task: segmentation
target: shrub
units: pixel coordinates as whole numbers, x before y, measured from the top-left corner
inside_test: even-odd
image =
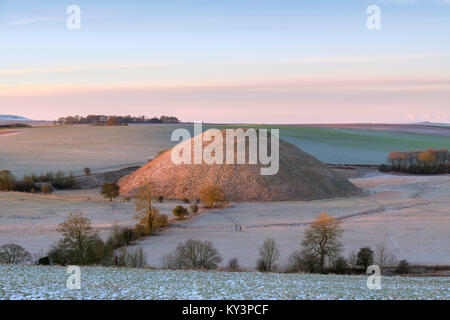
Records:
[[[305,269],[307,272],[314,273],[318,271],[323,271],[320,266],[320,261],[318,256],[314,254],[308,253],[303,253],[303,258],[305,266]]]
[[[109,198],[110,201],[112,201],[112,199],[118,197],[119,195],[120,188],[119,187],[116,183],[109,183],[105,182],[102,187],[101,192],[101,196],[102,194],[105,198]]]
[[[285,271],[288,272],[295,272],[293,273],[303,272],[314,273],[320,270],[319,263],[319,259],[316,255],[305,253],[300,250],[294,252],[289,256]]]
[[[188,215],[188,213],[187,209],[182,206],[176,206],[173,210],[173,215],[177,217],[179,221],[180,220],[183,220],[186,215]]]
[[[239,261],[238,263],[238,258],[231,258],[228,263],[227,268],[227,269],[232,271],[236,271],[240,270]]]
[[[87,167],[85,167],[84,170],[85,174],[89,176],[90,174],[91,176],[91,169]]]
[[[161,228],[169,226],[168,219],[167,215],[163,214],[160,214],[156,216],[155,221],[158,228]]]
[[[409,264],[407,260],[401,260],[398,265],[396,271],[401,274],[405,274],[409,272]]]
[[[164,199],[165,198],[161,195],[160,194],[157,198],[157,200],[160,202],[158,203],[162,203]]]
[[[190,202],[191,201],[187,198],[184,198],[182,199],[183,203],[189,204]]]
[[[64,245],[61,240],[55,244],[47,254],[50,260],[51,264],[54,264],[63,266],[69,264],[70,264],[71,259],[70,258],[70,254]]]
[[[378,170],[381,172],[387,172],[391,171],[392,168],[391,167],[384,164],[380,164],[382,165],[379,165]]]
[[[7,264],[22,264],[28,262],[32,260],[30,253],[21,246],[16,244],[10,243],[9,244],[5,244],[1,246],[0,247],[0,263]]]
[[[51,264],[50,257],[48,256],[43,257],[39,258],[37,264],[40,265],[49,265]]]
[[[263,272],[270,272],[275,271],[277,267],[276,263],[279,259],[280,252],[277,247],[275,240],[270,238],[265,240],[263,246],[259,250],[259,257],[257,261],[257,270]]]
[[[56,243],[48,253],[48,256],[52,264],[63,265],[93,265],[97,264],[106,265],[111,265],[112,261],[112,252],[99,237],[91,240],[87,246],[81,250],[74,249],[63,240]]]
[[[60,189],[72,188],[75,184],[75,182],[73,174],[71,173],[66,177],[64,172],[58,170],[50,182],[55,188]]]
[[[119,251],[117,259],[117,264],[118,266],[134,268],[144,268],[146,265],[146,255],[142,247],[138,247],[135,249],[131,249],[121,248]]]
[[[332,271],[337,274],[344,274],[348,272],[348,264],[345,258],[341,256],[339,257],[333,261],[332,266]]]
[[[294,273],[303,271],[307,271],[307,270],[303,256],[301,251],[295,251],[289,256],[286,268],[287,273],[288,272],[294,272]]]
[[[209,186],[207,186],[201,189],[200,192],[200,199],[204,205],[208,208],[214,208],[221,207],[225,206],[228,202],[227,196],[223,190],[217,186],[213,185]]]
[[[373,252],[369,247],[365,247],[360,249],[357,255],[357,266],[359,266],[363,268],[365,270],[367,270],[368,267],[373,264],[374,259],[373,256]]]
[[[162,258],[162,263],[165,268],[174,269],[216,269],[218,265],[222,260],[220,255],[211,242],[189,239],[183,244],[179,244],[173,253],[170,253]]]
[[[167,269],[173,270],[182,269],[182,267],[180,263],[180,258],[179,260],[176,252],[173,252],[163,256],[161,260],[162,268]]]
[[[127,266],[134,268],[142,268],[146,266],[146,255],[142,247],[139,247],[135,249],[132,249],[128,251]]]
[[[137,237],[133,229],[127,228],[120,228],[118,224],[114,224],[106,244],[112,250],[114,250],[118,248],[123,246],[128,245],[133,241],[137,239]]]
[[[197,204],[192,204],[191,206],[190,204],[190,209],[193,215],[197,214],[197,213],[199,210],[199,208]]]
[[[0,171],[0,191],[12,191],[15,189],[16,185],[15,177],[14,177],[10,171],[6,170],[2,171]]]
[[[128,245],[133,241],[137,240],[139,237],[135,230],[130,228],[124,228],[121,232],[120,237],[121,241],[124,245]]]
[[[31,192],[31,189],[36,188],[36,187],[35,183],[30,180],[19,180],[21,181],[17,181],[15,185],[15,190],[21,192]]]

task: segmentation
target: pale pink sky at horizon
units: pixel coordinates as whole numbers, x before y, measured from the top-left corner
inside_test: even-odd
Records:
[[[222,77],[210,77],[204,65],[196,66],[198,72],[190,75],[189,70],[179,70],[180,66],[176,64],[156,67],[166,74],[165,80],[161,81],[161,74],[147,75],[154,66],[127,66],[105,65],[1,70],[0,75],[8,75],[9,83],[0,83],[0,114],[15,114],[38,120],[52,120],[69,115],[108,114],[159,116],[163,114],[174,115],[185,121],[203,120],[209,122],[304,123],[375,122],[417,122],[422,121],[449,122],[450,77],[446,78],[429,71],[424,76],[418,77],[404,69],[401,74],[394,69],[402,69],[401,62],[413,59],[425,65],[431,65],[426,56],[388,57],[373,57],[370,65],[366,64],[370,57],[353,57],[356,62],[350,63],[347,59],[318,59],[314,62],[310,59],[285,62],[290,70],[271,69],[270,77],[265,74],[271,65],[268,61],[257,64],[261,69],[252,70],[251,74],[241,71],[241,63],[229,64],[221,72]],[[144,76],[126,74],[131,69],[144,69]],[[390,71],[379,72],[380,63],[391,65]],[[434,61],[447,61],[448,57],[431,56]],[[297,68],[302,68],[303,77],[297,76]],[[36,75],[40,81],[26,83]],[[331,65],[335,73],[327,73]],[[218,64],[214,66],[216,70],[222,66]],[[433,104],[429,111],[425,107]],[[351,76],[345,73],[351,69]]]
[[[286,1],[251,0],[205,1],[192,0],[154,1],[132,0],[114,4],[101,0],[91,1],[79,0],[82,21],[80,30],[67,30],[67,3],[54,0],[42,0],[38,6],[26,1],[1,0],[0,38],[4,49],[0,51],[0,114],[18,115],[37,120],[54,120],[62,116],[91,114],[148,116],[173,115],[184,121],[196,121],[236,123],[263,123],[422,122],[450,122],[450,6],[448,2],[434,0],[406,1],[374,0],[381,8],[381,30],[367,29],[367,8],[374,1]]]

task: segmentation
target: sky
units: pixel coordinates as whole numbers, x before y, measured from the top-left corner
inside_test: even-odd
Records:
[[[76,0],[0,1],[0,114],[14,114],[37,120],[53,120],[62,116],[95,114],[148,116],[173,115],[185,121],[268,123],[417,122],[450,122],[450,0],[344,0],[340,1],[264,0],[206,0],[110,1]],[[72,31],[67,28],[68,5],[78,5],[81,12],[81,29]],[[367,9],[371,4],[380,7],[381,29],[367,29]]]

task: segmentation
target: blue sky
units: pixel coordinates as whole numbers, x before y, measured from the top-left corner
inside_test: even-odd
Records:
[[[148,115],[174,114],[185,120],[288,123],[323,122],[373,122],[450,121],[450,0],[321,1],[247,0],[207,1],[173,0],[159,1],[0,1],[0,35],[2,46],[0,53],[0,114],[11,113],[39,119],[52,119],[69,114],[105,113]],[[368,30],[366,26],[366,7],[376,3],[381,9],[381,30]],[[66,25],[66,9],[72,3],[81,8],[81,30],[67,30]]]

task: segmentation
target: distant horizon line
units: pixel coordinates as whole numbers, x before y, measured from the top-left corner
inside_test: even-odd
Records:
[[[206,122],[206,121],[202,124],[209,125],[269,125],[292,126],[322,125],[326,126],[327,125],[419,125],[423,124],[438,125],[449,125],[450,127],[450,122],[433,122],[429,121],[411,122],[320,122],[298,123],[276,123],[244,122]],[[53,120],[37,120],[21,117],[24,119],[4,119],[0,118],[0,122],[11,122],[15,121],[20,122],[52,122],[57,121],[57,119]],[[177,123],[136,123],[136,125],[169,125],[192,124],[196,121],[181,121]],[[88,125],[90,124],[66,124],[67,126]]]

